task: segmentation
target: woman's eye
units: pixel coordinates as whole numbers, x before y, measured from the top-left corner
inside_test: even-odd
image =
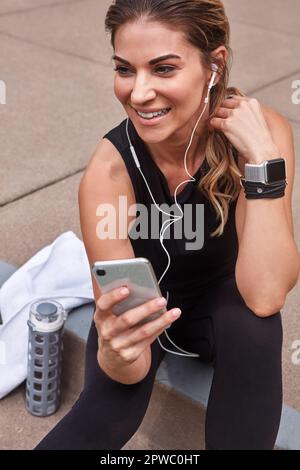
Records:
[[[161,65],[163,66],[159,66],[154,70],[157,71],[158,71],[158,73],[163,74],[168,73],[174,70],[174,67],[170,66],[165,66]],[[122,75],[126,75],[128,71],[128,68],[121,66],[116,66],[118,67],[114,68],[114,71],[116,71]],[[161,70],[165,70],[163,72],[159,72],[159,69]]]
[[[113,69],[113,70],[118,72],[123,75],[125,70],[125,74],[128,69],[125,67],[123,67],[117,66],[117,67]]]
[[[174,67],[169,66],[165,66],[161,65],[163,66],[158,66],[156,70],[160,69],[164,69],[166,71],[164,72],[162,73],[167,73],[173,71],[174,69]]]

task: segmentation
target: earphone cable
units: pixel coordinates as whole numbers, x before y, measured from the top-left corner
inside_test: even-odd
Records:
[[[209,101],[209,97],[210,91],[213,85],[215,75],[218,68],[215,66],[213,75],[212,76],[208,88],[207,95],[204,100],[204,106],[202,111],[196,123],[192,132],[188,147],[185,152],[184,160],[184,164],[186,173],[190,176],[191,180],[186,180],[180,183],[176,188],[174,194],[175,203],[181,213],[181,216],[179,216],[163,211],[157,204],[150,189],[147,181],[140,167],[140,164],[134,148],[130,139],[128,131],[128,122],[129,118],[127,118],[126,125],[126,131],[132,155],[135,161],[136,165],[140,172],[145,182],[151,197],[154,203],[156,208],[161,212],[169,216],[171,218],[163,222],[160,232],[160,242],[162,247],[166,253],[168,258],[168,263],[166,268],[159,280],[158,283],[160,285],[162,279],[169,268],[170,264],[170,256],[163,243],[163,236],[166,230],[173,224],[178,220],[182,220],[183,216],[182,210],[177,201],[177,191],[180,186],[185,183],[195,181],[195,179],[188,171],[186,162],[187,156],[188,151],[191,145],[194,135],[196,129],[200,120],[201,119]],[[170,338],[165,329],[164,333],[169,341],[179,350],[187,354],[185,354],[170,350],[164,347],[161,342],[159,336],[157,339],[160,345],[164,350],[173,354],[181,355],[187,357],[200,357],[200,355],[196,353],[192,353],[184,350],[175,344]],[[167,302],[168,304],[169,293],[167,290]],[[164,224],[170,222],[170,224],[165,227]]]

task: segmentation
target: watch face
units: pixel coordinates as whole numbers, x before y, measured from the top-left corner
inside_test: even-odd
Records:
[[[267,166],[267,179],[269,183],[280,181],[286,179],[285,164],[285,163],[284,159],[276,159],[272,160],[269,160]]]

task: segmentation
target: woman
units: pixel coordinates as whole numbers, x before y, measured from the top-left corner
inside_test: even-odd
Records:
[[[89,261],[143,256],[150,259],[158,279],[166,268],[167,259],[157,237],[131,238],[128,234],[137,213],[123,215],[127,230],[125,237],[103,237],[98,224],[101,203],[111,203],[120,215],[119,196],[125,196],[128,207],[138,202],[149,209],[154,205],[149,190],[132,157],[129,139],[134,147],[146,179],[158,204],[179,202],[182,206],[202,204],[204,209],[203,242],[199,249],[186,249],[186,237],[170,238],[164,243],[171,257],[171,264],[160,285],[163,293],[170,295],[165,315],[143,326],[136,326],[139,320],[158,310],[157,298],[116,318],[112,313],[112,307],[126,296],[117,289],[102,295],[93,278],[96,309],[87,344],[84,389],[71,410],[41,442],[35,449],[121,449],[139,428],[148,406],[156,373],[166,351],[157,338],[170,347],[163,333],[168,325],[168,335],[178,345],[214,365],[214,374],[206,415],[206,449],[273,449],[278,431],[282,404],[282,378],[281,363],[282,329],[280,312],[287,294],[297,282],[299,271],[299,255],[293,236],[291,202],[294,173],[293,137],[290,125],[285,118],[233,88],[228,88],[229,62],[231,55],[229,44],[229,24],[220,0],[117,0],[108,10],[105,25],[110,33],[116,67],[114,91],[129,117],[104,136],[90,161],[80,185],[79,200],[82,233]],[[286,162],[288,186],[282,180],[269,195],[269,187],[261,184],[255,196],[250,182],[242,188],[240,177],[244,175],[245,163],[258,164],[266,160],[271,161],[282,156]],[[194,129],[186,166],[195,180],[189,180],[182,161]],[[181,316],[173,317],[174,307],[180,307]],[[217,75],[212,78],[213,64],[217,65]],[[162,111],[161,116],[153,116],[152,111]]]

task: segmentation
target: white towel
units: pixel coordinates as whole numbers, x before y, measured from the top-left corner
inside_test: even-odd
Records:
[[[29,310],[31,303],[36,300],[44,298],[55,299],[63,305],[67,313],[74,308],[94,300],[93,288],[89,263],[83,243],[73,232],[69,231],[59,236],[52,244],[43,248],[23,265],[5,282],[0,290],[0,309],[3,323],[0,327],[0,398],[2,398],[27,378],[27,369],[28,327]]]

